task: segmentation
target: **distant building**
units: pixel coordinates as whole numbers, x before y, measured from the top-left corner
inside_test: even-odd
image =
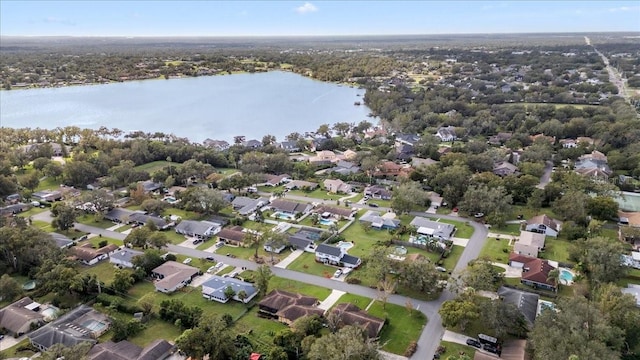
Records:
[[[445,142],[449,142],[453,141],[457,139],[455,129],[456,128],[452,126],[448,126],[446,127],[440,127],[437,131],[435,135],[436,136],[442,141]]]
[[[319,303],[318,299],[312,297],[299,294],[290,293],[285,291],[276,289],[271,292],[262,299],[259,303],[259,313],[263,316],[274,318],[283,323],[290,325],[301,317],[315,315],[322,316],[325,311],[317,307]]]
[[[39,312],[40,304],[27,297],[25,297],[1,309],[0,310],[0,328],[5,329],[8,333],[7,335],[15,336],[17,337],[27,333],[34,327],[38,327],[44,323],[46,317]]]
[[[72,347],[84,342],[97,343],[96,339],[103,334],[109,329],[111,322],[107,316],[94,310],[90,307],[85,305],[80,305],[52,322],[30,333],[28,337],[32,345],[41,351],[45,351],[55,344],[60,344],[66,347]]]
[[[121,266],[121,267],[132,268],[134,267],[133,258],[144,255],[143,252],[124,247],[116,251],[110,255],[109,259],[110,263]]]
[[[247,303],[253,299],[258,293],[258,289],[253,284],[233,278],[214,275],[202,284],[202,294],[204,298],[218,302],[225,303],[232,299],[240,302]],[[234,294],[232,297],[228,297],[226,293],[228,287],[232,289]],[[245,297],[239,296],[240,292],[244,292]]]
[[[187,285],[200,273],[199,269],[174,261],[168,261],[152,270],[152,277],[156,279],[154,285],[156,290],[165,293],[171,293]]]

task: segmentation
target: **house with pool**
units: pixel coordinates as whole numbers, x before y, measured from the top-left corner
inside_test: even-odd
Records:
[[[522,269],[521,283],[532,287],[536,289],[542,289],[556,292],[557,288],[557,285],[554,280],[548,278],[551,271],[557,269],[546,260],[531,257],[515,253],[511,253],[509,257],[509,266]]]
[[[435,238],[439,240],[451,240],[452,237],[456,229],[454,225],[446,223],[434,221],[423,217],[416,216],[410,223],[411,226],[415,227],[418,235],[417,238],[420,238],[420,236],[428,238]]]
[[[271,202],[270,206],[274,211],[277,218],[293,219],[300,214],[306,214],[312,209],[312,205],[306,203],[302,203],[284,200],[280,199],[276,199]]]
[[[357,257],[347,254],[346,250],[347,246],[335,246],[327,244],[319,244],[315,251],[315,256],[316,262],[324,263],[324,264],[344,267],[353,268],[357,268],[361,263],[361,259]],[[345,243],[350,245],[349,247],[354,245],[351,243]]]
[[[369,210],[359,218],[360,223],[367,223],[371,224],[371,227],[375,229],[381,230],[396,229],[400,224],[400,220],[395,219],[395,214],[391,213],[387,213],[383,214],[381,212]]]
[[[107,316],[86,305],[80,305],[57,319],[27,335],[32,345],[41,351],[45,351],[55,344],[60,344],[66,347],[72,347],[80,343],[87,342],[95,344],[98,338],[109,329],[111,322]]]

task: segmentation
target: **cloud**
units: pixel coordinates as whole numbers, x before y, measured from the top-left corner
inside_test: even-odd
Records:
[[[310,13],[318,11],[318,9],[316,6],[309,2],[306,2],[305,4],[296,8],[295,11],[300,14],[303,14]]]
[[[640,10],[640,6],[632,6],[630,7],[626,6],[622,6],[622,7],[611,8],[610,7],[609,12],[620,12],[635,11]]]
[[[42,18],[42,22],[47,23],[53,23],[66,25],[70,26],[74,26],[78,24],[77,23],[68,19],[59,18],[50,16],[43,19]]]

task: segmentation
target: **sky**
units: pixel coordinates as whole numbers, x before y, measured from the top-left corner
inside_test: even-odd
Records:
[[[421,34],[506,33],[555,32],[640,31],[640,1],[431,1],[171,1],[98,1],[90,0],[62,1],[0,0],[0,35],[7,36],[287,36]]]

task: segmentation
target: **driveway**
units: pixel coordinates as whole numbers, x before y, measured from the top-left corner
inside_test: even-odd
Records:
[[[541,178],[539,183],[536,187],[540,189],[544,189],[546,186],[551,180],[551,175],[553,171],[553,164],[551,161],[547,161],[545,164],[544,172]]]
[[[205,282],[209,280],[213,275],[213,274],[206,273],[202,274],[204,275],[198,276],[192,280],[191,284],[188,285],[195,288],[196,288],[200,286]]]
[[[7,335],[1,340],[0,341],[0,351],[8,349],[14,346],[26,338],[26,335],[21,336],[17,338],[15,338],[12,336]]]
[[[281,268],[285,269],[300,256],[305,252],[302,250],[295,250],[285,258],[276,264],[275,267]]]

